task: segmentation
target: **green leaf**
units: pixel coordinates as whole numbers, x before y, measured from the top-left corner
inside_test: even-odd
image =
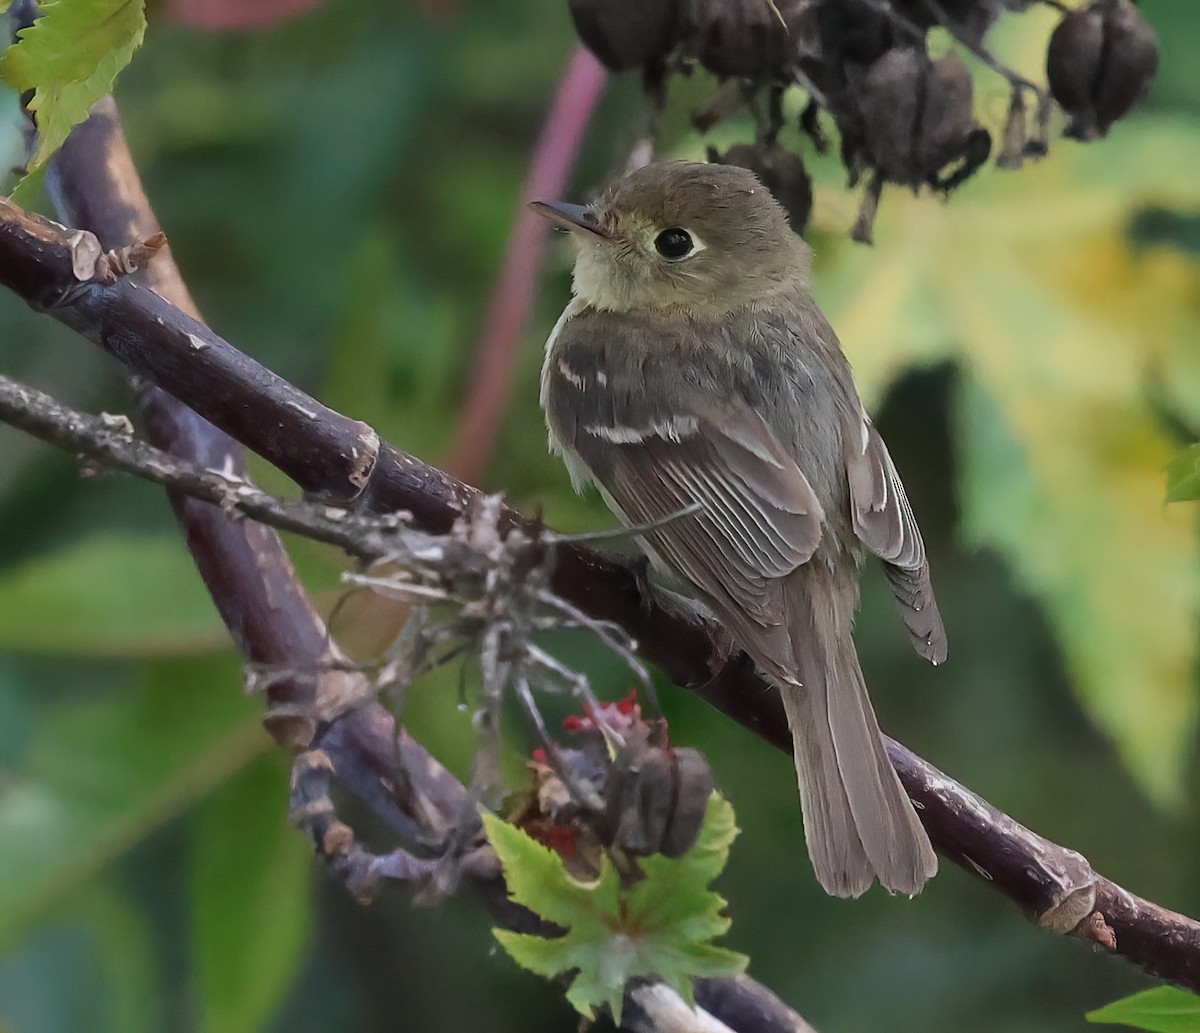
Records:
[[[640,862],[646,877],[629,889],[621,889],[619,876],[606,857],[596,883],[582,884],[569,877],[559,856],[518,829],[489,814],[483,817],[488,838],[501,860],[512,899],[568,932],[554,939],[496,929],[495,936],[519,965],[547,978],[574,971],[566,997],[583,1016],[593,1018],[597,1007],[607,1005],[619,1025],[625,987],[630,978],[652,978],[666,983],[690,1001],[693,978],[734,975],[744,970],[748,958],[709,942],[729,929],[730,920],[722,914],[726,902],[707,886],[723,870],[736,829],[732,806],[715,794],[709,800],[704,827],[695,847],[676,861],[655,855]]]
[[[1124,998],[1087,1013],[1086,1018],[1092,1023],[1118,1023],[1157,1033],[1200,1033],[1200,996],[1173,986],[1159,986]]]
[[[126,538],[99,534],[0,574],[0,647],[26,651],[103,656],[160,656],[228,648],[228,637],[180,536]]]
[[[237,660],[227,655],[213,659],[158,663],[128,695],[61,705],[0,782],[0,940],[1,950],[34,918],[109,861],[133,846],[271,744],[261,725],[261,701],[243,696]]]
[[[1167,500],[1171,502],[1200,500],[1200,443],[1191,446],[1167,465]]]
[[[1193,257],[1168,246],[1134,249],[1125,233],[1135,214],[1149,205],[1188,212],[1200,205],[1200,181],[1184,172],[1187,161],[1200,162],[1200,129],[1192,122],[1146,118],[1122,127],[1100,148],[1058,144],[1047,158],[1012,175],[986,169],[947,205],[889,190],[881,206],[874,251],[831,241],[832,263],[815,271],[816,291],[846,349],[869,409],[904,371],[950,361],[961,371],[960,476],[963,525],[968,541],[1001,552],[1030,596],[1046,610],[1082,706],[1115,742],[1125,764],[1148,794],[1162,804],[1178,802],[1184,767],[1198,718],[1195,621],[1200,613],[1200,563],[1192,513],[1163,505],[1163,470],[1176,449],[1155,413],[1155,384],[1162,384],[1169,405],[1191,420],[1200,414],[1200,363],[1195,354],[1200,268]],[[818,195],[817,211],[849,207],[843,194]]]
[[[274,751],[253,761],[200,806],[195,816],[191,887],[193,943],[200,994],[201,1030],[223,1033],[250,1033],[265,1028],[297,975],[311,928],[312,907],[309,897],[313,853],[305,838],[286,819],[288,800],[288,766],[284,755]]]
[[[29,108],[37,114],[38,146],[29,167],[39,167],[65,140],[71,129],[86,118],[93,103],[109,93],[118,74],[128,64],[145,33],[144,0],[43,0],[41,16],[30,26],[20,32],[18,41],[0,57],[0,77],[17,91],[35,90]]]

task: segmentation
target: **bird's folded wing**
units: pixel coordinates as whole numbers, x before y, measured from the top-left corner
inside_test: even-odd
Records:
[[[903,486],[882,438],[869,420],[863,416],[859,441],[847,441],[847,475],[850,489],[853,526],[858,537],[869,550],[885,562],[885,570],[917,652],[935,663],[943,662],[947,653],[946,637],[932,589],[924,544]]]
[[[629,525],[655,524],[698,504],[697,510],[667,522],[644,536],[655,553],[712,599],[730,598],[751,620],[766,626],[782,621],[777,580],[811,558],[821,538],[824,515],[810,483],[758,413],[739,400],[716,404],[681,392],[688,412],[677,411],[679,403],[652,397],[649,383],[636,392],[609,378],[582,378],[569,364],[552,371],[547,386],[547,414],[562,446],[586,467]]]

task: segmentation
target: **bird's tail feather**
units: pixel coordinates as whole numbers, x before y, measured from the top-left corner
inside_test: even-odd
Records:
[[[889,891],[914,895],[937,870],[937,858],[887,756],[853,645],[849,607],[835,586],[817,578],[796,579],[795,606],[789,622],[799,683],[780,687],[791,730],[809,853],[819,882],[831,895],[859,897],[876,878]]]

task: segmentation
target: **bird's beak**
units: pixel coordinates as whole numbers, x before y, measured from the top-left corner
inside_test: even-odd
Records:
[[[582,230],[596,237],[603,238],[607,235],[600,229],[591,210],[587,207],[568,203],[533,201],[529,206],[560,228],[570,231]]]

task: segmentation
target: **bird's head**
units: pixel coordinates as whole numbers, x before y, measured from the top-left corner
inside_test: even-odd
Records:
[[[790,229],[786,213],[752,172],[736,166],[683,162],[656,162],[636,170],[615,182],[590,206],[537,202],[532,207],[572,235],[577,251],[574,279],[575,295],[598,309],[621,312],[645,309],[715,310],[728,311],[764,302],[807,283],[810,254],[807,244]]]

